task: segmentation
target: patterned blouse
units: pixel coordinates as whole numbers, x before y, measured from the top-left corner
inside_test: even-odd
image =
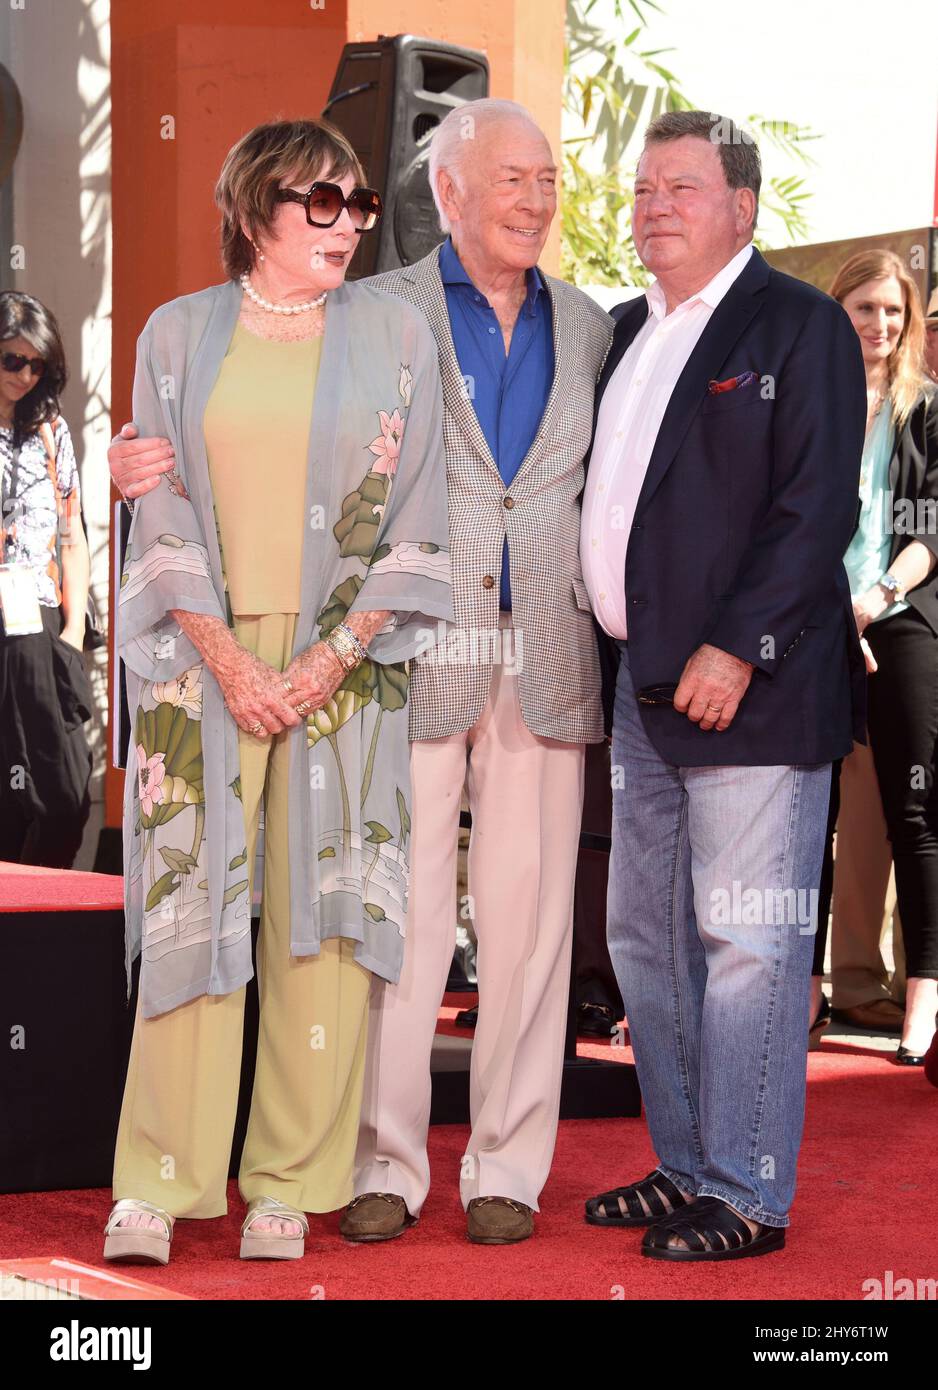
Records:
[[[12,429],[0,427],[0,465],[2,469],[3,536],[4,540],[2,560],[6,562],[25,562],[36,567],[39,602],[56,608],[61,602],[60,579],[56,556],[57,503],[46,450],[39,430],[26,438],[18,449],[18,460],[14,459]],[[58,417],[53,428],[56,457],[56,473],[63,514],[63,534],[80,513],[80,492],[78,471],[69,429],[64,418]]]

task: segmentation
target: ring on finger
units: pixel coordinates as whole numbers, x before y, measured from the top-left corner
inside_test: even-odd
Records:
[[[312,708],[312,701],[308,700],[305,700],[296,706],[296,712],[302,716],[306,716]]]
[[[283,680],[283,688],[285,692],[289,693],[294,690],[294,686],[290,678],[285,676]]]
[[[708,702],[706,707],[708,710],[721,711],[723,707],[722,704],[719,705]]]
[[[249,732],[254,736],[260,736],[263,732],[263,724],[259,721],[255,721],[255,723],[250,726]]]

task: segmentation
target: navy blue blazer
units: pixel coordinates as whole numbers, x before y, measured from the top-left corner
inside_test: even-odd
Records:
[[[752,680],[729,730],[704,731],[670,706],[640,706],[645,731],[661,757],[677,766],[819,764],[848,754],[855,740],[865,741],[865,667],[856,632],[843,557],[857,520],[859,471],[865,434],[866,388],[859,340],[844,310],[830,296],[773,269],[754,248],[750,260],[714,311],[674,388],[654,446],[629,536],[625,568],[630,669],[636,688],[678,681],[686,661],[701,643],[710,643],[754,664]],[[614,309],[615,334],[597,386],[596,409],[622,356],[648,317],[647,299],[643,296]],[[619,648],[599,630],[608,731]],[[712,394],[708,384],[755,372],[755,383]]]

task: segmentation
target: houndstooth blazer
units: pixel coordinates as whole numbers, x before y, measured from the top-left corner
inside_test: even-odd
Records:
[[[443,662],[432,651],[411,660],[410,737],[422,741],[464,732],[478,720],[486,701],[492,675],[492,646],[482,636],[499,626],[499,581],[504,541],[508,542],[514,627],[523,633],[518,675],[521,711],[525,724],[534,734],[571,743],[600,742],[604,738],[599,664],[591,610],[579,560],[580,500],[584,482],[583,460],[590,442],[596,381],[612,338],[613,320],[585,294],[562,281],[545,276],[552,309],[555,362],[554,379],[538,432],[510,487],[506,489],[481,429],[455,353],[436,249],[416,264],[372,277],[370,283],[422,309],[437,339],[443,391],[451,557],[456,627],[466,635],[464,647],[475,659]]]

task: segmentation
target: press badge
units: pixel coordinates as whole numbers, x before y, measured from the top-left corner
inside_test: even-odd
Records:
[[[43,628],[36,575],[33,567],[20,563],[0,564],[0,605],[5,636],[16,636],[40,633]]]

